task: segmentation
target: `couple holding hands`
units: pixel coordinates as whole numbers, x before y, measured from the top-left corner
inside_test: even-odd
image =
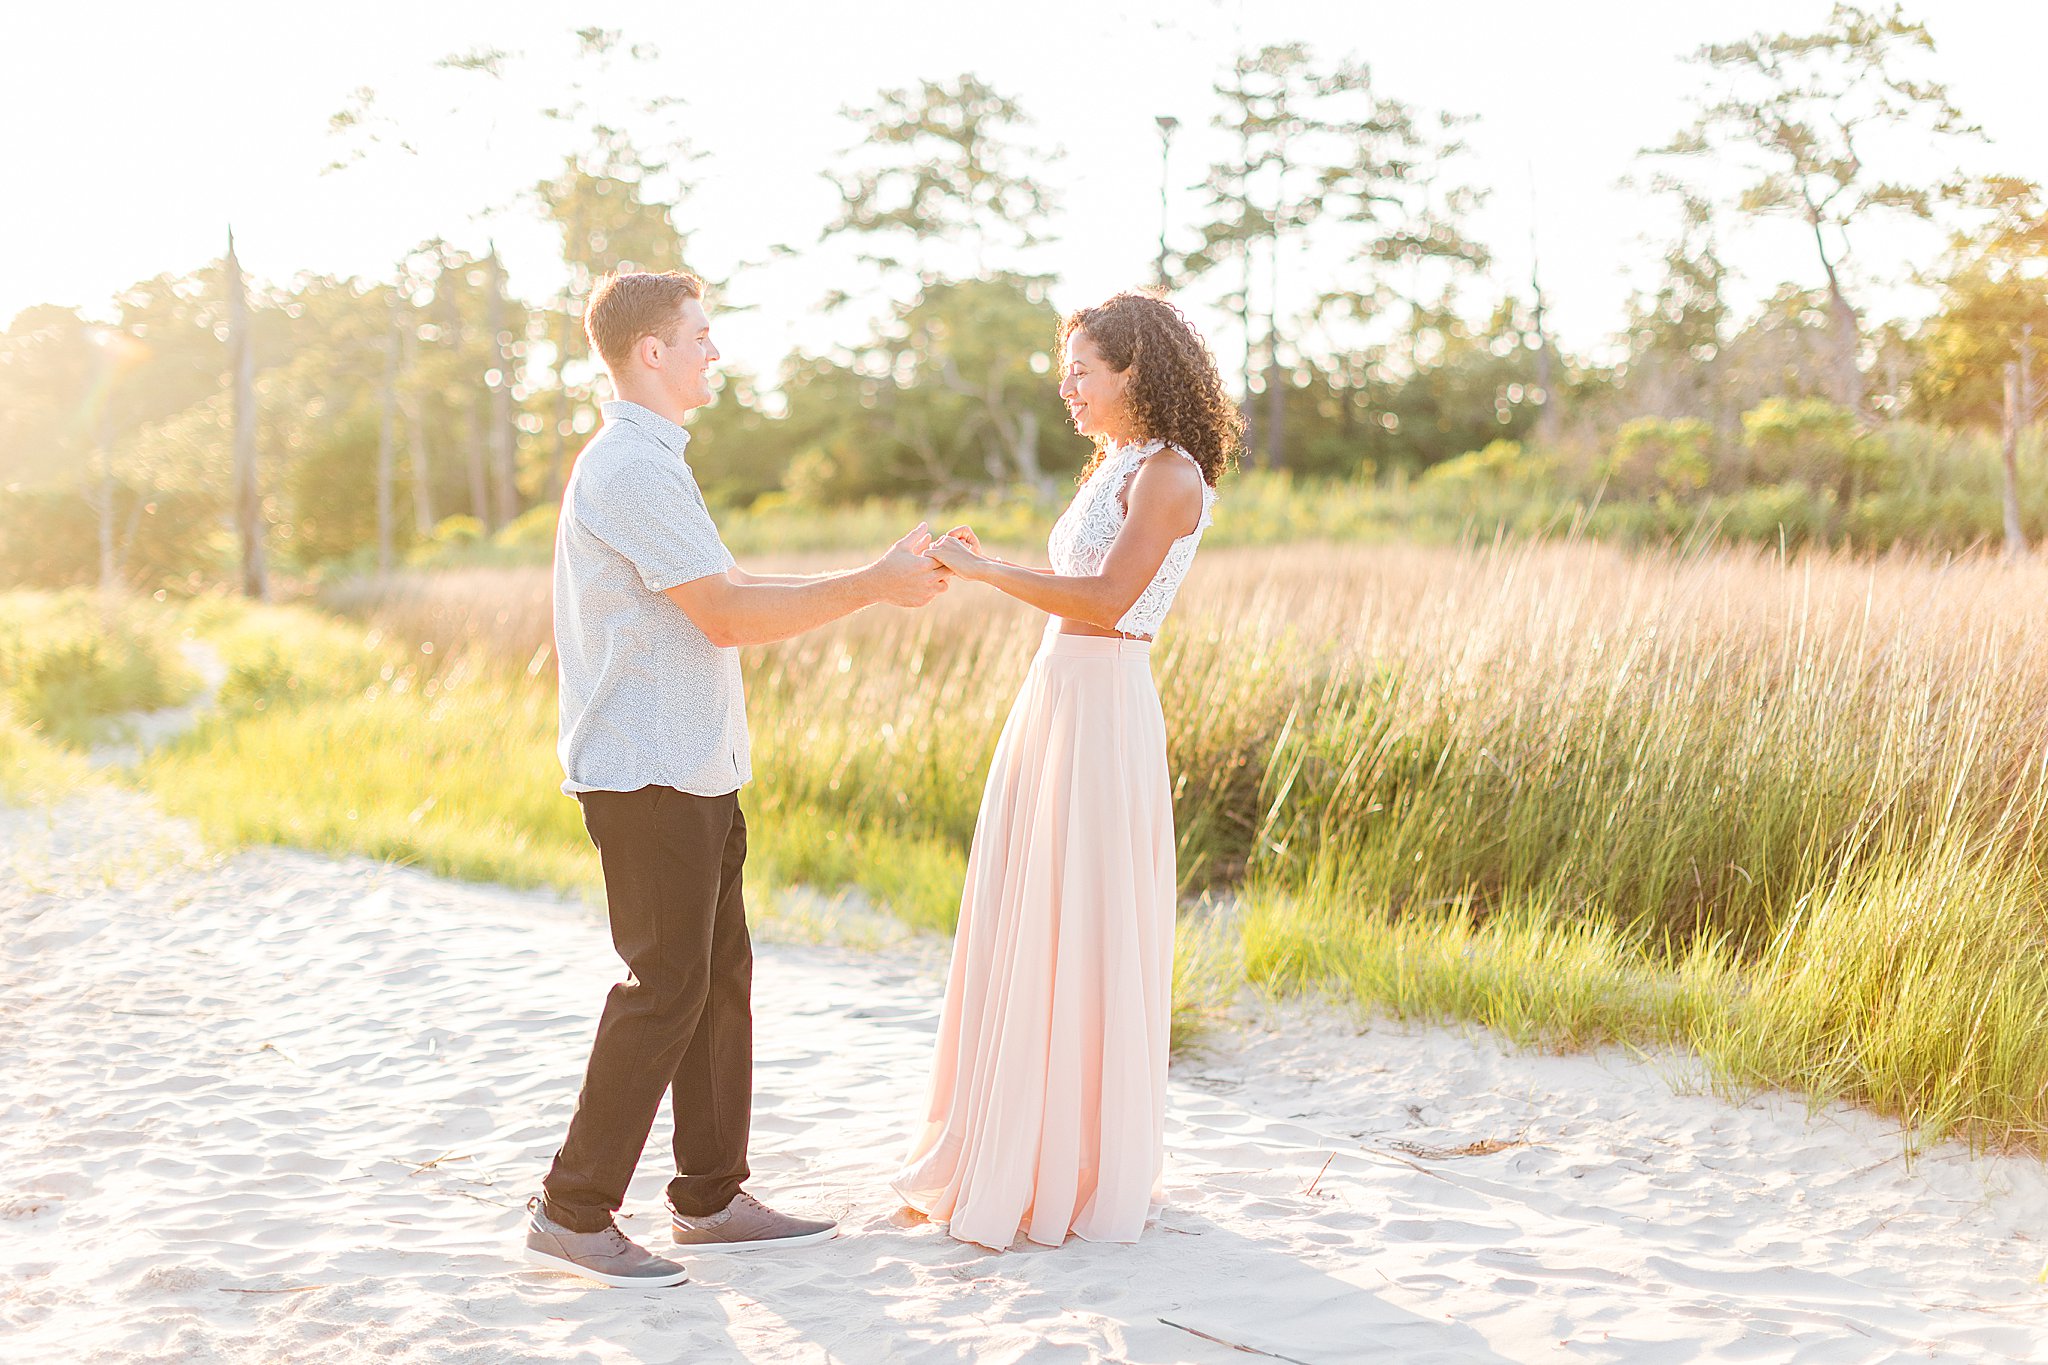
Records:
[[[745,1191],[752,1086],[751,949],[741,893],[747,834],[737,795],[751,774],[738,646],[783,640],[874,604],[922,606],[957,578],[987,584],[1049,614],[1048,628],[997,744],[975,828],[926,1104],[893,1185],[902,1199],[959,1238],[1001,1251],[1018,1238],[1134,1242],[1160,1201],[1177,878],[1164,723],[1148,651],[1209,523],[1218,481],[1241,438],[1241,420],[1200,337],[1175,307],[1131,292],[1066,317],[1060,329],[1061,397],[1097,455],[1049,540],[1050,569],[1017,566],[985,552],[965,526],[935,540],[921,526],[865,568],[811,577],[743,573],[721,541],[685,458],[684,414],[710,401],[709,368],[718,358],[698,279],[684,273],[607,276],[591,296],[585,326],[617,394],[564,490],[554,556],[554,616],[560,687],[560,758],[602,865],[612,938],[630,973],[607,996],[569,1130],[527,1215],[527,1259],[614,1286],[680,1284],[686,1268],[631,1241],[613,1223],[665,1092],[673,1096],[675,1175],[666,1188],[675,1244],[686,1254],[800,1245],[833,1237],[837,1225],[774,1211]]]

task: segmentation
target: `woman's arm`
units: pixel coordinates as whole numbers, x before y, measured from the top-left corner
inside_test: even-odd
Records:
[[[1167,451],[1142,463],[1128,493],[1125,522],[1098,575],[1060,575],[1007,564],[979,554],[953,535],[934,543],[926,553],[964,577],[983,582],[1048,613],[1112,630],[1156,576],[1174,541],[1192,532],[1199,523],[1203,502],[1203,475],[1190,461]]]
[[[844,577],[863,572],[870,566],[828,571],[810,574],[758,573],[745,572],[736,567],[727,571],[726,577],[730,582],[744,586],[799,586]],[[966,540],[978,552],[979,546],[968,527],[964,525],[954,528],[945,534]]]

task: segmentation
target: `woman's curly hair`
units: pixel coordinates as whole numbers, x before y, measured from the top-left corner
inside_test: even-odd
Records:
[[[1063,355],[1073,332],[1083,329],[1114,372],[1133,372],[1128,390],[1134,421],[1145,439],[1164,440],[1180,447],[1197,461],[1206,482],[1213,486],[1234,461],[1243,441],[1244,421],[1199,333],[1177,307],[1148,293],[1122,292],[1095,306],[1074,311],[1061,322],[1057,340]],[[1105,454],[1106,438],[1098,437],[1090,472]]]

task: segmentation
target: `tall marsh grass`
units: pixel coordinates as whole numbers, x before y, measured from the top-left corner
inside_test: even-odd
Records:
[[[1189,923],[1182,967],[1185,1021],[1241,980],[1279,991],[1328,991],[1415,1015],[1469,1017],[1531,1040],[1565,1047],[1616,1038],[1696,1047],[1730,1085],[1781,1084],[1872,1104],[1927,1134],[1956,1131],[1990,1143],[2048,1141],[2048,567],[1970,559],[1792,557],[1745,549],[1647,555],[1570,542],[1539,546],[1214,549],[1200,559],[1154,660],[1169,723],[1184,892],[1229,907]],[[595,873],[570,801],[558,797],[547,585],[541,570],[473,569],[359,582],[333,597],[341,618],[291,612],[289,628],[243,624],[234,656],[272,659],[253,705],[160,759],[148,778],[172,800],[236,836],[359,848],[466,875],[587,885]],[[863,884],[915,923],[949,926],[987,760],[1044,618],[962,584],[921,615],[879,609],[746,658],[758,778],[748,797],[759,866],[772,879]]]

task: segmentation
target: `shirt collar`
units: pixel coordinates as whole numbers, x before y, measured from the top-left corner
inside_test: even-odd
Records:
[[[600,411],[607,422],[629,422],[644,429],[673,454],[682,458],[691,435],[686,429],[644,406],[627,400],[610,400],[600,404]]]

